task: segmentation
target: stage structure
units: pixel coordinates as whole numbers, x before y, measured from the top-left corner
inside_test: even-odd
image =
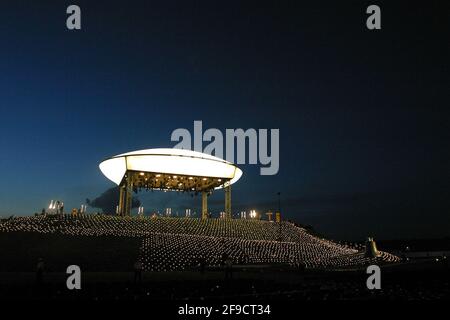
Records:
[[[181,149],[160,148],[135,151],[114,156],[101,162],[99,166],[104,175],[119,186],[120,190],[118,210],[118,214],[124,216],[131,216],[132,193],[143,189],[149,190],[177,191],[201,194],[202,202],[202,219],[208,218],[207,196],[214,190],[223,188],[225,192],[225,218],[232,218],[231,203],[231,185],[240,179],[243,171],[231,163],[222,159],[203,153]]]

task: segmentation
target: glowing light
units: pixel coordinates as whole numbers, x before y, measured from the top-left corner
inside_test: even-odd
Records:
[[[231,184],[235,183],[242,175],[242,171],[233,164],[224,160],[210,155],[188,150],[178,149],[147,149],[121,154],[101,162],[99,166],[104,175],[113,182],[119,185],[123,179],[127,170],[140,172],[145,174],[145,172],[157,172],[156,178],[164,174],[171,175],[174,179],[180,175],[188,176],[190,181],[195,177],[218,178],[219,183],[225,178]],[[223,188],[221,186],[216,189]]]

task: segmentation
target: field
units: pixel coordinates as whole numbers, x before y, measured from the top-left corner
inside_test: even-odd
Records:
[[[437,261],[429,259],[421,262],[403,263],[397,256],[384,252],[375,258],[365,257],[364,248],[334,242],[317,236],[298,226],[286,222],[280,225],[261,221],[179,219],[171,218],[123,218],[99,216],[90,216],[75,218],[68,216],[52,217],[23,217],[0,221],[0,297],[16,299],[99,299],[212,300],[224,301],[238,298],[264,300],[378,300],[441,299],[449,297],[449,268],[447,260]],[[367,274],[365,268],[370,264],[380,265],[382,269],[382,289],[373,291],[366,289]],[[70,265],[78,265],[81,270],[82,290],[68,290],[66,286],[66,268]],[[43,259],[45,265],[42,282],[38,282],[35,273],[39,259]],[[142,280],[135,280],[134,265],[138,260],[143,262]],[[223,259],[224,255],[231,259],[231,265],[226,267]]]

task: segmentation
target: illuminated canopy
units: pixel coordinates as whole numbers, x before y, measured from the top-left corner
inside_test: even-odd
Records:
[[[126,178],[131,179],[134,187],[139,188],[186,191],[204,191],[221,188],[226,184],[232,184],[238,180],[242,176],[242,171],[233,164],[222,159],[203,153],[181,149],[160,148],[158,149],[150,149],[135,151],[114,156],[100,163],[99,167],[103,174],[109,179],[118,185],[122,184]]]

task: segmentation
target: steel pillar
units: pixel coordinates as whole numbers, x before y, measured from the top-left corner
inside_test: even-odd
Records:
[[[227,184],[224,189],[225,193],[225,218],[230,219],[232,218],[231,199],[231,185]]]
[[[207,196],[208,198],[207,192],[203,191],[202,194],[202,219],[207,219],[208,217],[207,199]]]
[[[119,210],[118,214],[121,216],[130,216],[131,214],[132,200],[132,184],[131,177],[127,176],[125,179],[124,183],[118,188],[120,188],[119,193]]]
[[[117,214],[120,216],[122,216],[124,212],[125,194],[125,187],[124,185],[120,185],[119,188],[119,206]]]
[[[126,190],[126,198],[125,211],[124,215],[127,216],[131,216],[132,197],[132,194],[130,189],[128,187]]]

